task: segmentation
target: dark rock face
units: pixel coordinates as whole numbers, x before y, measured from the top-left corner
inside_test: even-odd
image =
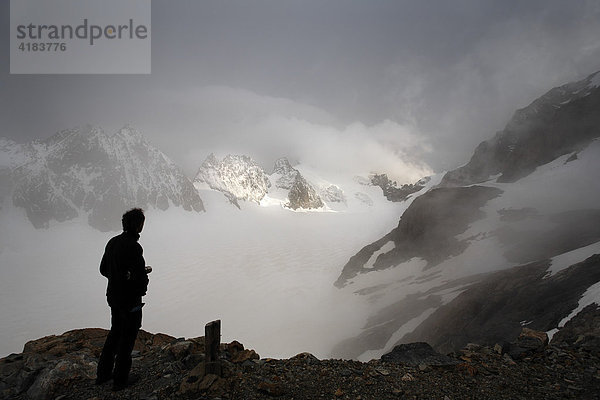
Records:
[[[102,231],[120,230],[120,215],[128,209],[134,207],[167,209],[171,205],[198,212],[204,210],[202,201],[192,183],[177,166],[161,152],[150,145],[138,131],[128,127],[123,128],[113,136],[106,135],[102,130],[88,126],[83,128],[59,132],[47,140],[30,144],[26,162],[15,168],[12,172],[14,187],[12,198],[15,206],[24,208],[32,224],[37,228],[47,227],[51,220],[62,222],[76,217],[81,214],[87,214],[90,225]]]
[[[519,224],[515,225],[507,224],[494,232],[502,244],[504,251],[504,255],[508,261],[521,264],[547,259],[596,242],[600,241],[600,210],[576,210],[543,216],[538,214],[533,210],[526,210],[509,212],[501,210],[501,220],[505,221],[515,219],[520,216],[527,220],[525,225]]]
[[[314,209],[323,207],[324,204],[320,196],[315,189],[301,174],[298,170],[292,167],[287,158],[280,158],[274,163],[273,174],[278,176],[276,181],[275,186],[279,188],[289,190],[288,195],[288,202],[285,206],[291,209],[296,210],[300,208],[305,209]],[[332,185],[326,188],[323,194],[329,201],[336,202],[341,202],[345,201],[343,193],[339,187]]]
[[[406,200],[408,196],[421,190],[425,187],[424,185],[428,182],[430,178],[424,178],[413,184],[405,184],[398,188],[396,182],[390,180],[386,174],[375,174],[370,177],[372,184],[381,188],[385,197],[390,201],[394,202],[398,202]]]
[[[581,81],[564,85],[551,90],[528,106],[516,112],[503,131],[497,133],[494,138],[483,142],[477,147],[469,163],[453,171],[448,172],[442,180],[440,186],[459,186],[483,182],[500,173],[499,182],[513,182],[531,173],[539,166],[547,163],[563,155],[575,152],[584,147],[593,139],[600,136],[600,88],[592,83],[598,80],[598,72]]]
[[[435,351],[429,344],[422,342],[417,342],[413,343],[396,345],[392,351],[382,356],[380,360],[387,362],[393,362],[416,366],[422,365],[445,366],[455,365],[459,363],[456,359],[443,355]]]
[[[575,309],[583,293],[592,285],[600,281],[600,255],[595,255],[582,262],[576,264],[551,276],[547,276],[548,262],[539,262],[517,267],[491,274],[471,286],[452,301],[436,310],[427,320],[411,333],[402,338],[401,342],[420,340],[428,342],[437,350],[443,353],[456,350],[471,342],[491,345],[506,339],[511,340],[519,335],[524,322],[529,328],[541,331],[548,331],[557,327],[559,322]]]
[[[349,260],[335,284],[338,287],[343,287],[348,280],[360,273],[389,268],[414,257],[420,257],[428,262],[428,267],[433,266],[450,256],[460,254],[466,247],[466,241],[456,239],[455,236],[465,231],[470,223],[484,216],[480,210],[488,201],[500,195],[501,190],[495,188],[479,186],[454,188],[436,188],[415,199],[402,216],[397,228],[381,239],[365,247]],[[365,265],[373,254],[379,250],[389,241],[393,241],[395,245],[394,250],[380,255],[375,262],[373,268],[367,269]]]
[[[288,194],[289,203],[285,206],[294,210],[301,208],[304,209],[315,209],[325,206],[314,188],[299,174],[297,174]]]

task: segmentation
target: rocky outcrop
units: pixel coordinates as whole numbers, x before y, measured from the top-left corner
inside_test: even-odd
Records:
[[[237,204],[238,200],[252,201],[258,203],[267,193],[271,184],[268,177],[265,172],[254,160],[249,157],[241,155],[227,155],[221,162],[216,158],[214,154],[210,154],[199,169],[194,179],[194,182],[207,184],[210,188],[222,192],[232,203]]]
[[[391,181],[386,174],[375,174],[369,177],[372,184],[381,188],[385,197],[390,201],[395,202],[405,201],[410,195],[419,191],[422,190],[430,179],[429,177],[424,178],[413,184],[405,184],[398,188],[396,181]]]
[[[324,204],[314,188],[299,174],[297,174],[288,194],[289,201],[285,206],[293,210],[302,209],[315,209],[323,207]]]
[[[83,382],[92,383],[95,378],[97,363],[104,341],[108,332],[101,329],[83,329],[71,331],[59,336],[50,336],[26,343],[24,348],[23,353],[10,355],[0,360],[0,397],[5,398],[44,399],[53,399],[70,392],[74,386]],[[141,330],[135,344],[134,356],[137,358],[154,350],[158,350],[164,345],[175,339],[163,334],[153,335]]]
[[[402,344],[395,346],[391,352],[385,354],[381,357],[381,361],[399,363],[415,366],[425,365],[430,366],[450,366],[458,364],[459,362],[452,358],[441,354],[435,351],[428,343],[420,342],[416,342],[414,343]]]
[[[559,346],[572,347],[580,349],[587,352],[593,353],[600,358],[600,305],[593,303],[586,307],[564,325],[552,338],[552,344]]]
[[[293,210],[302,209],[315,209],[323,207],[324,203],[314,187],[304,178],[298,170],[292,167],[287,158],[279,158],[274,165],[272,177],[275,179],[275,187],[288,190],[288,201],[284,206]],[[339,187],[332,185],[323,191],[323,195],[332,202],[343,202],[344,198],[343,193]]]
[[[355,398],[388,400],[402,398],[472,398],[474,393],[484,399],[530,398],[558,399],[569,398],[593,399],[600,391],[599,355],[597,347],[581,347],[567,341],[548,344],[543,338],[544,333],[525,329],[513,343],[503,345],[487,346],[471,343],[457,352],[444,355],[436,353],[425,343],[402,345],[380,359],[363,362],[335,359],[321,360],[308,353],[301,353],[288,359],[263,358],[237,341],[220,345],[220,356],[223,372],[221,376],[204,373],[204,338],[178,339],[165,335],[140,331],[133,355],[132,373],[140,380],[120,392],[110,392],[110,382],[99,386],[94,384],[96,364],[107,331],[99,329],[83,329],[29,342],[23,352],[0,359],[0,397],[15,400],[38,399],[178,399],[185,400],[201,398],[244,399],[270,399]],[[510,346],[527,346],[528,351],[513,359],[506,350]],[[572,329],[580,331],[585,317],[572,319]]]
[[[134,207],[152,207],[164,210],[172,206],[198,212],[204,210],[202,201],[192,183],[168,157],[147,142],[139,131],[126,126],[110,137],[99,128],[87,126],[80,128],[62,131],[46,140],[22,146],[23,151],[11,154],[18,159],[11,167],[10,182],[13,204],[24,209],[29,219],[36,228],[47,227],[52,220],[61,222],[87,214],[89,225],[103,231],[121,229],[120,216],[125,210]]]
[[[335,284],[338,287],[343,287],[348,280],[359,274],[388,268],[415,257],[421,258],[427,261],[429,267],[433,266],[451,256],[459,254],[467,247],[467,240],[459,240],[455,236],[465,231],[471,222],[481,218],[483,214],[480,210],[489,200],[500,195],[501,190],[495,188],[479,186],[456,188],[436,188],[415,199],[401,217],[398,227],[379,240],[365,247],[349,260]],[[368,261],[389,242],[393,242],[393,249],[378,255],[373,265],[367,268]]]
[[[526,107],[516,112],[503,131],[498,132],[492,139],[482,142],[476,149],[470,161],[465,165],[444,175],[440,186],[460,186],[483,182],[499,174],[498,182],[513,182],[531,173],[539,166],[547,163],[560,156],[575,152],[586,146],[591,140],[600,136],[600,71],[580,81],[552,89]]]

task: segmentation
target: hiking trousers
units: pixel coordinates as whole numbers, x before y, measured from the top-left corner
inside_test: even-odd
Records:
[[[132,362],[131,355],[138,332],[141,326],[142,314],[142,310],[131,311],[127,309],[116,307],[111,307],[111,328],[106,340],[98,363],[97,376],[100,379],[105,379],[112,376],[114,385],[126,385]]]

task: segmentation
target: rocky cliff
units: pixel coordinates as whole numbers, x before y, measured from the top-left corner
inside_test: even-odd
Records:
[[[513,182],[529,174],[539,166],[547,163],[563,155],[579,151],[593,139],[599,136],[600,114],[600,70],[582,80],[554,88],[523,109],[517,110],[503,131],[498,132],[492,139],[482,142],[476,149],[470,161],[465,165],[446,174],[441,184],[447,186],[465,185],[482,182],[498,175],[497,182]]]

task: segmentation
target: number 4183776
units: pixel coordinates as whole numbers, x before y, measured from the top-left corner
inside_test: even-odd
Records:
[[[29,42],[21,42],[17,48],[22,51],[35,52],[43,52],[48,51],[46,52],[55,51],[53,52],[62,51],[66,51],[66,43],[62,42],[48,42],[44,43],[44,42],[40,43],[34,42],[33,43]]]

